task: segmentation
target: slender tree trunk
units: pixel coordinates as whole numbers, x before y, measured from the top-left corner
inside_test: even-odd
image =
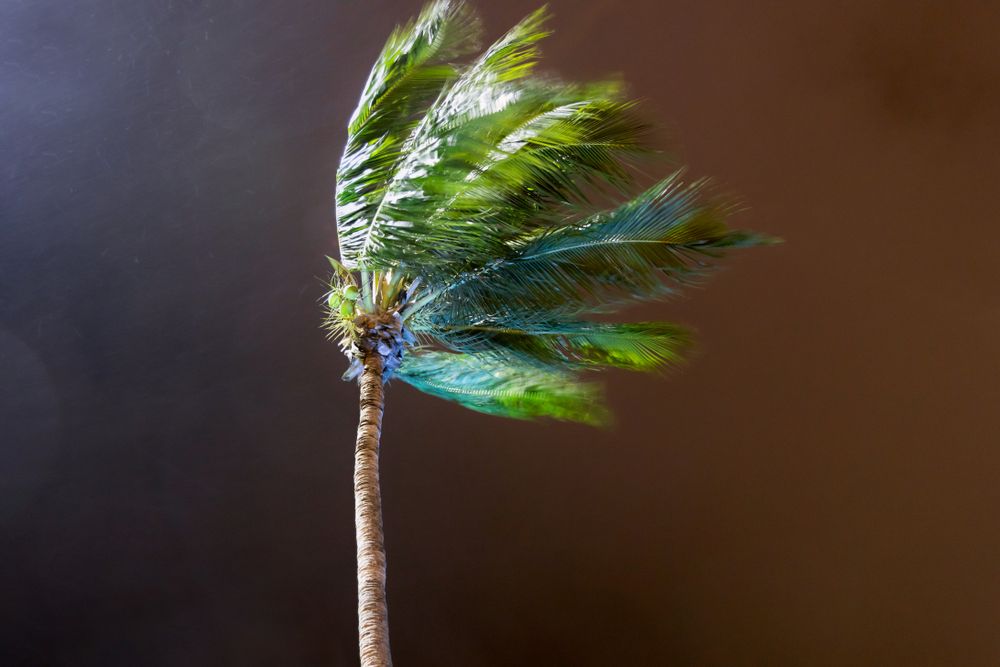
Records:
[[[378,464],[379,448],[384,401],[383,378],[383,359],[378,353],[371,353],[366,357],[360,381],[360,422],[358,428],[355,455],[354,486],[357,551],[359,633],[361,667],[391,667],[385,587],[386,565],[382,522]]]

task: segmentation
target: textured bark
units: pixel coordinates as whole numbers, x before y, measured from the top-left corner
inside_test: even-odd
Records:
[[[378,465],[379,446],[384,402],[383,373],[383,359],[378,353],[366,356],[360,382],[360,415],[355,454],[354,486],[357,551],[359,631],[360,658],[362,667],[391,667],[385,588],[386,566],[383,533]]]

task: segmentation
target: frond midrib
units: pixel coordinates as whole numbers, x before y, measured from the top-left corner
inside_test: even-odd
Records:
[[[524,262],[536,260],[544,256],[558,253],[569,252],[580,249],[591,248],[607,245],[640,244],[658,245],[665,246],[670,249],[688,249],[691,245],[660,240],[642,239],[627,239],[608,239],[578,244],[539,252],[529,255],[511,257],[509,261],[514,262]]]

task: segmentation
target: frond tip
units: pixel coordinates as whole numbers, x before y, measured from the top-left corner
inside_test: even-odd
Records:
[[[609,421],[609,413],[602,403],[600,385],[580,382],[563,372],[542,369],[527,363],[518,363],[485,355],[462,354],[434,351],[419,351],[408,356],[398,374],[403,381],[426,393],[458,403],[468,408],[484,413],[519,419],[545,417],[601,426]]]

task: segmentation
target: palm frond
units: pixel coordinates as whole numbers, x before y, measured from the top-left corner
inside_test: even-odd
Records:
[[[571,321],[541,323],[529,322],[520,328],[509,323],[487,322],[462,325],[441,324],[419,327],[414,331],[431,336],[450,349],[461,352],[479,353],[488,352],[502,359],[534,362],[560,368],[594,369],[604,367],[612,367],[635,371],[652,371],[679,363],[691,343],[691,335],[686,329],[674,324],[661,322],[611,323]]]
[[[484,317],[500,322],[549,319],[612,309],[637,300],[659,298],[697,280],[713,268],[712,259],[719,257],[725,249],[772,242],[764,237],[729,229],[725,222],[725,207],[704,198],[705,182],[684,184],[678,172],[614,211],[597,214],[577,224],[541,231],[513,248],[507,257],[455,279],[427,308],[424,317],[446,322],[461,322]]]
[[[347,143],[337,175],[337,219],[342,262],[349,268],[357,268],[359,241],[385,196],[385,188],[403,156],[403,145],[419,121],[419,114],[437,97],[444,86],[457,76],[456,66],[450,61],[470,51],[476,44],[479,32],[478,19],[463,3],[452,0],[439,0],[425,8],[416,21],[396,29],[390,36],[369,76],[360,100],[349,122]]]
[[[540,9],[517,25],[457,77],[426,110],[421,119],[403,136],[393,136],[389,159],[378,159],[378,165],[388,167],[366,176],[377,196],[365,199],[363,208],[356,202],[349,202],[347,219],[342,221],[338,210],[341,251],[345,264],[377,266],[376,258],[370,256],[389,242],[394,229],[419,226],[423,217],[406,215],[408,208],[425,212],[436,203],[434,192],[427,192],[424,181],[430,175],[429,168],[443,166],[443,155],[455,139],[449,136],[458,127],[502,110],[517,98],[517,88],[507,84],[528,73],[537,54],[533,45],[545,34],[540,27],[545,14]],[[430,17],[451,16],[463,11],[461,4],[438,2],[424,12]],[[390,39],[387,52],[398,53],[394,38]],[[450,72],[434,92],[438,93],[451,79]],[[433,21],[426,31],[408,31],[415,34],[433,33]],[[440,25],[449,26],[449,20],[441,20]]]
[[[468,179],[473,191],[478,187],[501,192],[507,195],[530,195],[536,202],[561,203],[571,196],[582,200],[586,197],[580,188],[579,176],[584,182],[605,181],[621,189],[633,181],[625,167],[627,159],[646,151],[644,141],[648,126],[633,114],[634,103],[620,99],[620,87],[612,82],[583,88],[565,88],[560,94],[547,96],[555,105],[539,109],[539,113],[500,141],[490,158],[478,166],[473,178]]]
[[[534,365],[497,359],[489,355],[460,354],[436,351],[418,351],[407,356],[397,374],[403,381],[426,393],[456,402],[470,409],[489,414],[520,419],[546,417],[595,425],[606,423],[609,414],[601,402],[599,385],[584,383],[564,373],[541,369]]]
[[[621,194],[633,180],[627,162],[646,151],[643,143],[646,126],[633,115],[631,103],[618,99],[618,88],[613,85],[599,85],[586,88],[566,87],[561,92],[545,91],[523,117],[523,121],[472,161],[467,174],[455,183],[453,196],[430,219],[431,226],[462,223],[467,230],[472,222],[477,233],[491,234],[497,241],[492,256],[470,257],[461,245],[454,249],[454,254],[465,259],[467,264],[481,264],[507,251],[506,244],[539,228],[561,225],[587,203],[586,186],[608,185]]]
[[[554,222],[558,206],[585,199],[582,184],[608,183],[622,190],[630,181],[625,162],[642,150],[646,126],[632,114],[632,103],[620,99],[620,84],[578,86],[528,79],[538,55],[537,44],[547,33],[543,27],[547,14],[544,8],[526,17],[461,73],[429,108],[397,152],[404,156],[392,165],[390,180],[380,189],[381,199],[365,225],[346,229],[341,246],[356,250],[356,261],[374,269],[405,265],[409,271],[432,278],[446,277],[482,264],[505,252],[505,243],[538,227]]]
[[[447,144],[438,144],[430,158],[428,167],[412,170],[405,191],[393,184],[382,212],[391,220],[371,229],[369,263],[374,266],[405,265],[416,273],[430,277],[449,277],[508,253],[507,243],[538,228],[560,224],[567,214],[565,206],[586,201],[582,185],[602,182],[623,190],[630,180],[625,164],[627,156],[640,153],[644,126],[632,117],[630,103],[599,97],[579,99],[580,91],[566,92],[566,102],[553,107],[553,94],[523,93],[521,100],[485,119],[470,121],[450,135]]]

